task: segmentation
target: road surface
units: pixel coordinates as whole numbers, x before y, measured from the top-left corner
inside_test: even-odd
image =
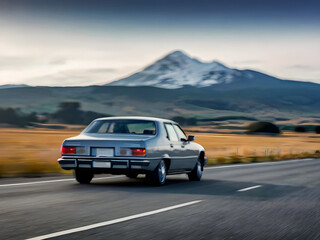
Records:
[[[205,171],[201,182],[190,182],[185,175],[169,176],[167,184],[162,187],[154,187],[147,185],[143,178],[130,180],[124,176],[97,176],[90,185],[80,185],[70,178],[53,177],[30,179],[0,179],[0,239],[56,239],[188,239],[320,239],[320,159],[304,159],[278,162],[209,167]]]

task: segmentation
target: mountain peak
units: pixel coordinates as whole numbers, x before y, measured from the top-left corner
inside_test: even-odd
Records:
[[[198,59],[190,57],[188,54],[183,51],[179,50],[177,50],[168,54],[162,58],[157,61],[166,60],[170,60],[186,62],[191,62],[202,63]]]
[[[140,72],[134,74],[126,78],[110,83],[110,85],[135,86],[153,86],[165,88],[180,88],[187,85],[198,87],[204,87],[216,84],[229,84],[234,80],[235,76],[241,74],[237,70],[229,68],[216,61],[208,62],[202,62],[195,58],[191,57],[182,51],[178,50],[166,55],[145,68]]]
[[[180,50],[176,50],[172,52],[171,52],[164,57],[164,58],[171,57],[185,57],[190,58],[187,54]]]
[[[177,71],[186,68],[191,65],[195,63],[199,63],[199,61],[188,56],[188,55],[181,51],[174,51],[170,53],[159,59],[155,62],[144,69],[146,71],[159,71],[164,73],[167,72]]]

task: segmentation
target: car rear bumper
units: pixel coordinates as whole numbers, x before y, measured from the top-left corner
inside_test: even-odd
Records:
[[[85,158],[87,159],[81,158],[59,158],[58,161],[62,169],[68,170],[80,168],[83,169],[91,169],[95,172],[114,173],[126,173],[131,171],[140,172],[142,173],[148,171],[153,171],[161,160],[157,161],[156,159],[148,160],[150,159],[105,159]]]

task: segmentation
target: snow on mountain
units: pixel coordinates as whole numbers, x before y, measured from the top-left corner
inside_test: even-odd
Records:
[[[216,84],[227,84],[246,74],[246,78],[250,78],[249,74],[238,70],[229,68],[216,61],[210,62],[202,62],[194,58],[192,58],[180,51],[176,51],[169,54],[163,58],[148,66],[140,72],[138,72],[128,77],[113,82],[107,85],[128,86],[152,86],[164,88],[180,88],[187,85],[197,87],[204,87]]]

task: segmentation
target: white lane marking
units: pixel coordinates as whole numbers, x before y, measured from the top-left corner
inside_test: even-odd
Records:
[[[319,160],[317,159],[297,159],[293,160],[287,160],[275,162],[271,162],[253,163],[237,164],[233,165],[219,166],[206,167],[203,169],[208,170],[224,168],[245,167],[244,166],[266,165],[278,164],[282,163],[284,164],[288,163],[305,161]],[[29,185],[47,183],[60,182],[69,181],[73,181],[74,179],[72,178],[70,179],[62,179],[56,180],[40,181],[34,182],[20,183],[8,184],[4,184],[0,185],[0,187],[18,186],[23,185]],[[99,180],[111,178],[119,178],[124,176],[112,176],[114,177],[109,177],[95,178],[92,180]]]
[[[45,235],[35,237],[27,239],[25,240],[39,240],[51,238],[69,234],[92,229],[104,226],[106,226],[118,223],[148,216],[168,211],[179,208],[185,207],[191,205],[196,204],[202,201],[203,200],[198,200],[194,201],[188,202],[185,203],[172,206],[155,210],[138,214],[133,215],[125,217],[107,221],[89,225],[81,227],[71,229],[57,232]]]
[[[286,160],[274,162],[270,162],[252,163],[234,164],[235,165],[218,166],[206,167],[203,169],[208,170],[214,169],[227,168],[241,167],[248,166],[265,165],[282,164],[292,163],[295,162],[310,161],[315,160],[319,161],[319,159],[295,159],[293,160]]]
[[[75,181],[74,177],[69,179],[63,179],[51,180],[43,181],[31,182],[21,183],[5,184],[0,185],[0,187],[5,187],[16,186],[27,185],[40,184],[47,183],[62,182],[71,181]],[[108,177],[94,178],[93,177],[93,181],[96,180],[100,180],[116,178],[125,177],[123,176],[112,176]]]
[[[262,187],[262,185],[257,185],[250,187],[241,189],[236,191],[240,192],[249,191],[250,190]]]

